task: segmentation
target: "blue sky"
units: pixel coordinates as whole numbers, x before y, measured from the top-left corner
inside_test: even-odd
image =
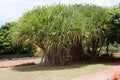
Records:
[[[120,4],[120,0],[0,0],[0,26],[6,22],[13,21],[17,20],[24,12],[28,11],[34,7],[39,5],[40,6],[55,4],[59,3],[68,4],[72,4],[79,3],[77,4],[81,3],[83,4],[86,3],[95,4],[101,6],[107,7],[111,7],[118,4],[119,2]]]

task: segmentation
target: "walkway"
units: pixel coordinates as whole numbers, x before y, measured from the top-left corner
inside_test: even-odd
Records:
[[[120,64],[115,63],[117,64],[112,64],[111,67],[111,69],[106,70],[98,72],[91,74],[80,77],[78,77],[72,80],[111,80],[111,79],[115,72],[120,72]]]

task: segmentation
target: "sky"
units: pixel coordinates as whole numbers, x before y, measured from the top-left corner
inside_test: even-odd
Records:
[[[94,4],[105,7],[111,7],[117,5],[119,2],[120,4],[120,0],[0,0],[0,26],[7,22],[18,20],[20,16],[21,18],[22,14],[32,9],[33,7],[40,6],[55,4],[61,3],[62,4],[73,4],[77,3],[78,4],[87,4],[85,3],[90,4]]]

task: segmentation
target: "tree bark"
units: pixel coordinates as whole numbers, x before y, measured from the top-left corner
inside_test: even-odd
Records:
[[[109,41],[108,38],[106,42],[107,47],[106,50],[108,56],[109,54]]]

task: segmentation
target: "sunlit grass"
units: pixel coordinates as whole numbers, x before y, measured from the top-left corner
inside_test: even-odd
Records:
[[[7,79],[3,79],[5,80],[9,79],[9,77],[11,77],[17,76],[13,79],[13,78],[11,79],[14,80],[21,79],[20,75],[21,76],[23,76],[21,77],[26,79],[24,80],[70,80],[75,78],[81,76],[93,73],[99,71],[109,69],[109,65],[105,64],[98,63],[96,64],[85,63],[82,63],[78,64],[74,64],[67,66],[53,67],[47,66],[43,66],[37,65],[33,66],[23,67],[11,69],[4,70],[0,70],[0,74],[6,74],[7,78]],[[26,77],[26,75],[29,76],[31,77]],[[0,78],[2,77],[1,75]]]

